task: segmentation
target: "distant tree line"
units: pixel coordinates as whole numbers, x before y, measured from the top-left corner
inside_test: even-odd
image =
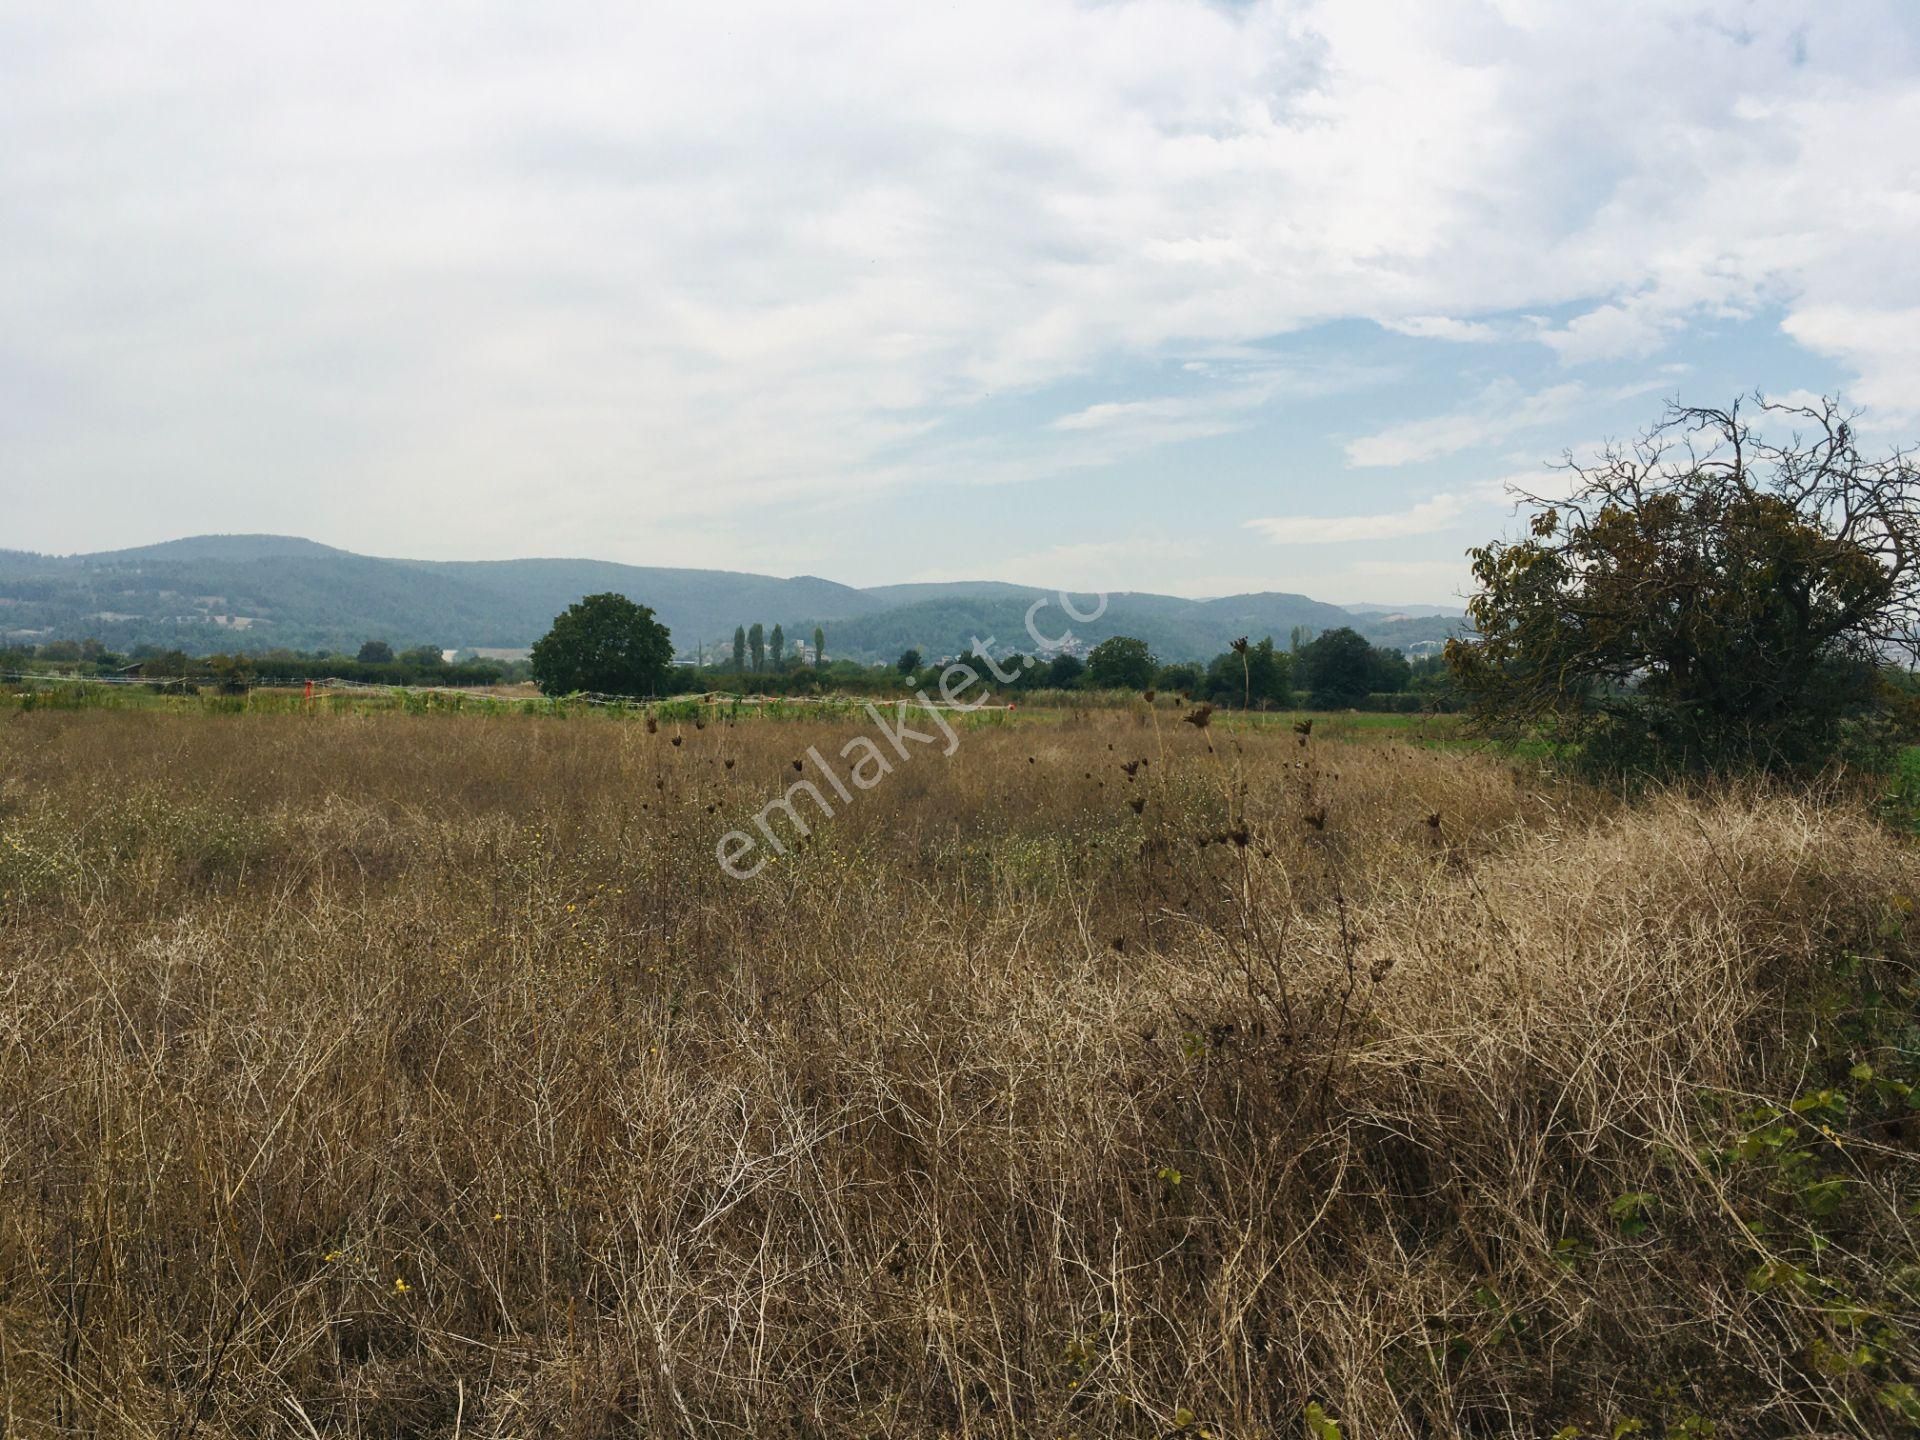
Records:
[[[1373,645],[1349,627],[1313,635],[1296,630],[1283,650],[1272,639],[1238,640],[1208,663],[1161,663],[1143,640],[1128,636],[1109,637],[1082,657],[1070,653],[997,655],[989,666],[977,656],[930,657],[918,647],[908,647],[891,666],[824,659],[824,636],[816,629],[811,664],[783,653],[781,627],[738,626],[731,659],[707,665],[678,665],[658,679],[658,694],[719,690],[795,696],[824,693],[890,695],[936,685],[940,670],[959,659],[990,675],[993,688],[1022,695],[1046,691],[1110,692],[1129,691],[1181,695],[1229,708],[1280,709],[1301,706],[1326,709],[1443,710],[1455,708],[1452,678],[1439,656],[1411,661],[1392,648]]]
[[[560,616],[526,662],[450,661],[434,646],[396,650],[386,639],[368,638],[354,654],[286,650],[197,656],[149,645],[119,655],[93,639],[0,649],[0,670],[61,669],[74,674],[109,674],[137,666],[140,677],[159,683],[178,681],[240,689],[269,680],[341,679],[392,685],[486,685],[530,677],[549,694],[584,692],[643,696],[739,690],[770,695],[844,694],[894,696],[934,684],[949,659],[928,660],[918,648],[907,649],[892,666],[827,659],[823,627],[813,627],[811,656],[789,652],[783,624],[737,626],[731,659],[692,665],[673,663],[670,635],[649,608],[617,595],[587,596]],[[1315,636],[1296,629],[1284,650],[1271,638],[1238,640],[1208,663],[1161,663],[1142,639],[1123,635],[1104,640],[1087,654],[995,656],[993,687],[1023,695],[1041,691],[1158,691],[1232,708],[1452,708],[1452,677],[1438,659],[1412,662],[1344,627]]]
[[[1452,680],[1439,656],[1412,662],[1395,649],[1373,645],[1352,629],[1342,627],[1311,638],[1297,630],[1284,650],[1271,639],[1238,639],[1208,663],[1160,663],[1142,639],[1114,636],[1095,646],[1084,660],[1068,653],[1042,657],[1019,654],[995,659],[994,664],[1013,690],[1149,691],[1179,695],[1229,708],[1279,709],[1303,706],[1318,709],[1366,708],[1396,710],[1453,708]],[[908,651],[898,662],[903,673],[919,672],[919,652]]]
[[[27,673],[43,670],[93,677],[129,674],[130,678],[216,683],[228,688],[241,688],[269,680],[347,679],[373,684],[471,686],[497,684],[526,669],[494,661],[447,662],[437,647],[418,647],[395,653],[386,641],[369,641],[353,656],[334,652],[279,649],[253,653],[191,655],[180,649],[141,644],[124,653],[108,650],[99,641],[90,639],[0,648],[0,670]]]
[[[674,664],[669,634],[648,609],[616,595],[587,597],[558,618],[529,661],[447,661],[437,647],[419,646],[397,651],[385,639],[368,639],[355,654],[287,650],[195,656],[146,644],[121,655],[93,639],[0,649],[0,670],[56,669],[75,674],[112,674],[137,664],[141,678],[243,688],[269,680],[343,679],[372,684],[478,686],[531,678],[549,693],[663,695],[724,691],[800,696],[830,693],[891,697],[934,684],[949,659],[930,660],[912,647],[890,665],[827,659],[823,627],[813,627],[811,658],[788,651],[783,625],[737,627],[732,657],[703,665]],[[1297,629],[1283,650],[1270,638],[1237,641],[1207,663],[1161,663],[1142,639],[1119,635],[1100,642],[1086,656],[1013,654],[993,658],[994,688],[1027,695],[1042,691],[1157,691],[1227,707],[1413,710],[1455,708],[1454,679],[1438,657],[1412,661],[1343,627],[1312,638]]]
[[[799,651],[789,654],[783,625],[775,622],[769,634],[761,622],[756,621],[749,626],[737,626],[733,638],[731,671],[735,674],[780,674],[809,663],[805,654]],[[811,664],[816,668],[824,662],[825,640],[823,627],[816,625],[812,631],[813,649]]]

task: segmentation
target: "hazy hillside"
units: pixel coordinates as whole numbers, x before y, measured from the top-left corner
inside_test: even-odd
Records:
[[[842,622],[829,631],[829,653],[877,659],[892,658],[911,646],[930,656],[961,652],[975,639],[996,649],[1034,650],[1026,625],[1026,613],[1037,598],[1048,602],[1034,617],[1035,630],[1051,641],[1069,634],[1090,644],[1119,633],[1142,638],[1165,660],[1202,659],[1217,654],[1237,635],[1272,636],[1283,643],[1295,625],[1322,630],[1350,624],[1363,629],[1366,622],[1338,607],[1291,594],[1244,595],[1203,602],[1148,593],[1124,592],[1111,595],[1100,618],[1083,623],[1072,620],[1060,606],[1056,592],[1002,587],[1006,593],[926,599]],[[1084,614],[1092,606],[1089,597],[1071,597]]]
[[[1047,592],[1040,588],[995,581],[962,581],[958,582],[918,582],[868,587],[864,593],[876,597],[889,606],[915,604],[926,601],[949,599],[1004,599],[1027,596],[1026,603],[1031,603],[1031,598]]]
[[[1353,626],[1377,643],[1403,649],[1413,646],[1436,643],[1463,632],[1467,623],[1461,615],[1417,615],[1404,618],[1358,617]]]
[[[1464,609],[1458,605],[1438,605],[1422,604],[1400,605],[1372,603],[1355,603],[1342,606],[1353,615],[1371,617],[1402,617],[1410,619],[1435,618],[1458,618],[1464,615]]]
[[[259,534],[192,536],[148,545],[78,557],[94,564],[116,565],[139,561],[238,561],[290,556],[350,556],[354,553],[299,537]]]
[[[398,645],[525,646],[542,634],[555,614],[584,594],[613,589],[653,606],[678,640],[688,644],[725,633],[744,620],[812,615],[833,619],[877,608],[881,602],[854,588],[811,577],[788,579],[722,571],[627,566],[592,560],[544,559],[491,562],[426,562],[362,556],[286,536],[203,536],[130,550],[60,558],[0,551],[0,638],[98,638],[117,648],[152,642],[189,648],[353,648],[368,637],[386,638]]]
[[[780,578],[741,572],[632,566],[603,561],[536,559],[486,562],[396,562],[477,587],[497,598],[496,639],[456,642],[489,645],[525,645],[542,635],[555,615],[585,594],[614,591],[653,608],[683,648],[728,637],[736,626],[759,619],[769,627],[779,621],[791,627],[798,616],[835,621],[881,608],[883,602],[858,589],[811,576]]]
[[[1099,620],[1076,624],[1059,608],[1056,591],[986,581],[892,585],[863,590],[812,576],[784,578],[728,571],[634,566],[584,559],[431,562],[362,556],[292,536],[194,536],[132,549],[63,558],[0,550],[0,641],[97,638],[117,649],[148,643],[193,649],[354,648],[370,637],[406,645],[517,647],[532,644],[560,610],[587,593],[614,590],[655,608],[683,652],[728,644],[736,624],[781,623],[797,646],[819,623],[827,628],[830,655],[888,661],[911,646],[933,656],[960,652],[976,638],[1002,649],[1033,649],[1024,618],[1034,599],[1047,599],[1035,625],[1049,639],[1070,634],[1089,643],[1120,633],[1139,636],[1167,660],[1209,658],[1239,634],[1285,639],[1295,625],[1321,630],[1345,624],[1400,645],[1449,633],[1454,621],[1356,614],[1302,595],[1270,592],[1200,601],[1146,593],[1114,594]]]

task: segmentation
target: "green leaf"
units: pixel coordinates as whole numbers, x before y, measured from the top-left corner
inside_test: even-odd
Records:
[[[1651,1211],[1657,1203],[1657,1197],[1647,1192],[1629,1192],[1618,1197],[1608,1205],[1608,1213],[1619,1231],[1625,1238],[1637,1238],[1649,1229]]]
[[[1847,1198],[1848,1182],[1842,1177],[1834,1177],[1814,1182],[1802,1188],[1798,1196],[1800,1204],[1809,1215],[1818,1218],[1824,1218],[1836,1212]]]

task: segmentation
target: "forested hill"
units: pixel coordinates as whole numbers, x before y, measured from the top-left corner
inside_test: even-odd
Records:
[[[796,646],[818,625],[828,628],[830,654],[857,659],[891,659],[910,646],[932,656],[957,652],[974,639],[1030,650],[1024,616],[1035,599],[1055,593],[996,582],[886,586],[863,590],[811,576],[784,578],[729,571],[633,566],[583,559],[433,562],[363,556],[293,536],[197,536],[134,549],[59,557],[0,549],[0,645],[95,637],[117,651],[151,643],[190,650],[352,649],[368,638],[447,647],[527,647],[544,632],[555,614],[585,594],[615,590],[655,609],[683,652],[728,643],[736,625],[781,623]],[[1349,611],[1296,594],[1270,593],[1201,601],[1133,592],[1113,596],[1098,620],[1077,624],[1052,603],[1035,618],[1040,633],[1092,641],[1123,632],[1146,640],[1164,660],[1206,658],[1239,634],[1287,636],[1296,624],[1319,631],[1346,623],[1385,643],[1403,644],[1448,634],[1457,620]]]
[[[1236,635],[1272,636],[1283,643],[1296,625],[1317,632],[1345,625],[1361,628],[1363,619],[1340,608],[1294,594],[1245,595],[1204,602],[1147,593],[1124,592],[1109,596],[1103,613],[1082,623],[1064,611],[1053,594],[1008,587],[1010,594],[963,594],[923,599],[847,619],[834,628],[830,650],[891,658],[909,647],[938,655],[964,649],[974,639],[997,650],[1036,648],[1026,626],[1026,614],[1037,598],[1048,601],[1034,616],[1033,630],[1050,641],[1069,634],[1090,644],[1120,633],[1145,639],[1158,657],[1167,660],[1204,659],[1221,652]],[[1079,613],[1087,614],[1095,607],[1091,596],[1070,597]]]

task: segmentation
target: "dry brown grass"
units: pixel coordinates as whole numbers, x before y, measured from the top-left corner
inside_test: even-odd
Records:
[[[1915,1120],[1886,1079],[1914,1069],[1908,898],[1920,892],[1915,852],[1845,797],[1750,791],[1612,805],[1478,756],[1106,714],[970,730],[951,761],[921,754],[752,883],[722,876],[713,843],[787,785],[806,745],[837,750],[848,723],[662,725],[580,719],[36,714],[0,720],[0,1433],[7,1435],[1291,1435],[1315,1403],[1351,1437],[1643,1432],[1896,1434],[1914,1351]]]

